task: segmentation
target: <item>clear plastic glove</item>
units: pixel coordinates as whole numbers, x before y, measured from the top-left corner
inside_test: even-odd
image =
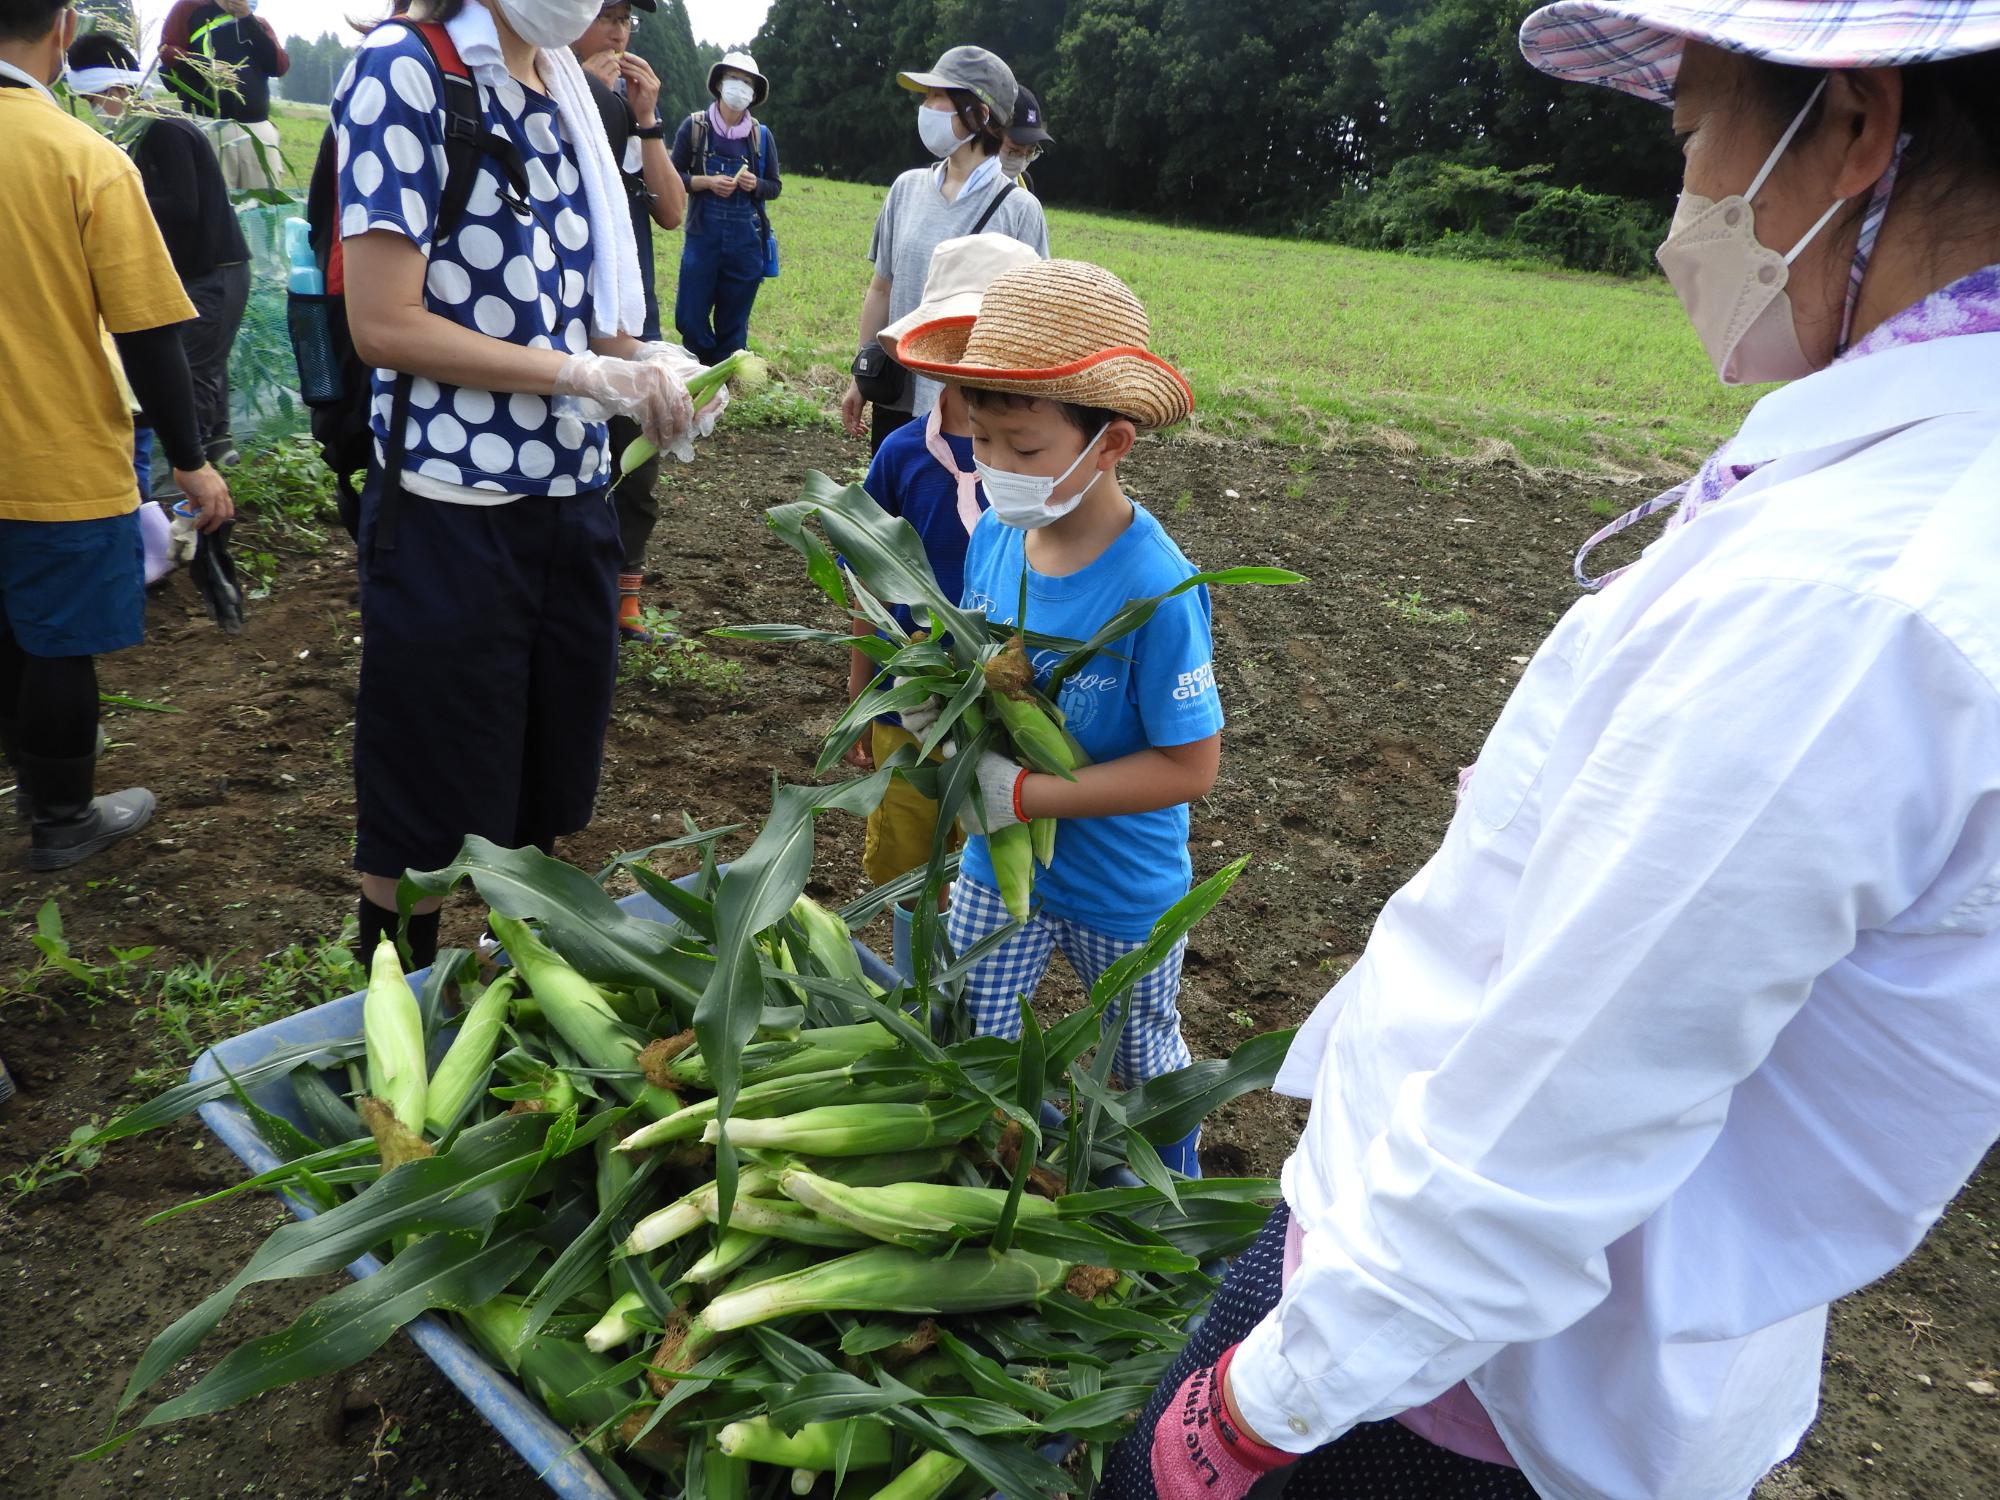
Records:
[[[982,831],[989,835],[1028,820],[1022,813],[1019,798],[1021,785],[1030,770],[1001,753],[988,751],[981,754],[975,771],[980,800],[979,811]]]
[[[624,360],[587,352],[569,356],[556,374],[553,393],[558,399],[557,410],[563,410],[561,398],[574,398],[578,413],[588,420],[605,420],[615,415],[637,420],[646,439],[660,449],[677,453],[685,448],[691,462],[695,416],[684,383],[664,364],[649,360]]]
[[[681,345],[663,341],[640,342],[634,356],[637,360],[660,365],[670,371],[684,386],[707,368]],[[705,438],[711,436],[730,399],[730,389],[725,383],[711,399],[696,411],[691,436]],[[694,457],[693,446],[689,443],[672,450],[676,458],[685,463],[692,462]]]

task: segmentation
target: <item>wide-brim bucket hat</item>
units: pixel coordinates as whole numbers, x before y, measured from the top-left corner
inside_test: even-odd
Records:
[[[976,317],[991,284],[1009,271],[1039,263],[1040,255],[1031,247],[1009,235],[988,233],[945,240],[934,250],[927,273],[922,300],[912,312],[881,329],[876,340],[891,357],[898,357],[901,337],[915,329],[945,319]]]
[[[897,357],[905,366],[929,377],[975,388],[1057,400],[1114,411],[1147,432],[1185,421],[1194,406],[1190,384],[1172,365],[1150,350],[1150,323],[1143,306],[1121,279],[1103,268],[1083,262],[1050,259],[1004,273],[988,286],[976,317],[947,317],[912,329],[899,340]]]
[[[1519,45],[1533,66],[1566,80],[1604,85],[1659,104],[1671,104],[1684,47],[1691,40],[1773,63],[1828,71],[1911,65],[2000,49],[2000,0],[1558,0],[1533,12],[1522,25]]]
[[[764,104],[769,92],[769,82],[760,71],[753,56],[745,52],[730,52],[712,66],[708,78],[708,90],[712,96],[718,97],[723,71],[735,70],[750,76],[753,86],[752,109]]]

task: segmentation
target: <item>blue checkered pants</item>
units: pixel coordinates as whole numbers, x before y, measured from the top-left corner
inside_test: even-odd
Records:
[[[1115,961],[1144,947],[1142,942],[1115,939],[1064,918],[1037,911],[1020,932],[973,968],[966,979],[965,1001],[977,1033],[1017,1039],[1022,1029],[1017,996],[1033,996],[1057,947],[1087,989]],[[1186,945],[1184,937],[1163,964],[1140,980],[1127,999],[1132,1012],[1116,1043],[1115,1071],[1120,1082],[1128,1087],[1187,1066],[1193,1060],[1180,1032],[1177,1000]],[[962,876],[954,883],[946,931],[954,952],[962,953],[1012,920],[997,891]],[[1121,1009],[1113,1005],[1104,1017],[1107,1031]]]

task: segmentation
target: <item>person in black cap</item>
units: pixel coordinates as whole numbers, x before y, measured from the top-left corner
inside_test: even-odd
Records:
[[[1034,191],[1029,169],[1055,141],[1046,127],[1045,115],[1035,95],[1024,84],[1018,91],[1012,121],[1006,130],[999,158],[1002,172],[1025,190]]]

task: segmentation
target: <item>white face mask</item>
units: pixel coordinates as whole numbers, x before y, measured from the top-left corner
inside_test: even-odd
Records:
[[[939,160],[950,157],[968,139],[957,134],[954,111],[933,109],[928,104],[918,106],[918,130],[924,144]]]
[[[1030,163],[1027,156],[1007,152],[1003,152],[1000,157],[1001,171],[1011,179],[1017,179],[1025,173]]]
[[[602,0],[497,0],[498,9],[519,37],[535,46],[553,49],[566,47],[579,38],[596,19],[602,8]]]
[[[1752,203],[1825,88],[1824,79],[1792,121],[1744,193],[1716,202],[1686,191],[1680,197],[1669,236],[1656,253],[1659,264],[1678,295],[1722,382],[1732,385],[1794,380],[1814,371],[1798,340],[1787,290],[1790,265],[1817,236],[1845,200],[1837,199],[1787,254],[1773,251],[1757,240]]]
[[[1022,530],[1038,529],[1064,517],[1076,509],[1089,489],[1088,484],[1074,495],[1054,504],[1049,503],[1053,492],[1071,477],[1108,431],[1108,425],[1095,435],[1063,474],[1052,479],[997,469],[975,459],[975,464],[990,507],[1004,524]]]
[[[720,85],[719,96],[722,103],[730,109],[744,111],[749,109],[754,99],[754,90],[752,85],[740,79],[727,79]]]

